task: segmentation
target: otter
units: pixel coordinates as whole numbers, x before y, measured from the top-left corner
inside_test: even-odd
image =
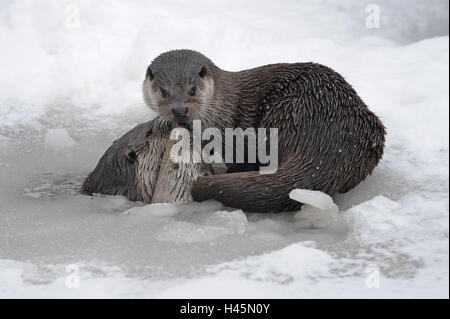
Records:
[[[169,139],[168,128],[158,127],[157,121],[139,125],[117,140],[113,144],[105,153],[100,160],[97,166],[88,176],[83,183],[81,192],[90,195],[97,193],[115,195],[123,195],[132,201],[142,201],[148,203],[183,203],[192,201],[191,190],[192,184],[198,177],[214,173],[212,165],[194,162],[195,157],[200,155],[193,153],[189,160],[177,162],[170,159],[170,152],[175,142]]]
[[[289,198],[289,192],[296,188],[321,191],[330,195],[346,192],[356,186],[372,172],[382,158],[386,131],[380,119],[368,108],[349,83],[339,74],[328,67],[315,63],[287,63],[273,64],[236,72],[223,71],[204,55],[192,50],[174,50],[162,54],[154,59],[147,69],[143,85],[144,102],[159,115],[154,120],[137,126],[113,144],[107,151],[95,169],[84,182],[82,190],[86,193],[122,194],[133,200],[151,202],[150,195],[153,184],[145,184],[146,174],[154,175],[156,161],[146,161],[145,152],[155,152],[150,146],[162,131],[166,136],[171,128],[179,126],[190,128],[193,120],[200,120],[203,128],[217,127],[222,131],[226,128],[278,128],[278,170],[273,174],[260,174],[257,163],[227,164],[229,172],[222,174],[194,174],[185,190],[191,189],[192,199],[196,201],[217,200],[227,206],[242,209],[248,212],[276,212],[298,210],[302,204]],[[155,146],[159,150],[165,146]]]

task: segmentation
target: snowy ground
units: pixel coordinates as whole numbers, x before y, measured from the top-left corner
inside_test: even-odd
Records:
[[[1,0],[0,8],[0,297],[272,297],[276,298],[347,297],[449,297],[449,73],[448,1],[369,1],[380,5],[380,29],[367,29],[364,1],[230,1],[219,4],[203,1],[189,3],[174,1],[17,1]],[[119,197],[99,196],[92,198],[78,194],[80,183],[112,141],[136,124],[155,116],[143,105],[140,89],[146,66],[158,53],[175,48],[191,48],[202,52],[224,69],[237,70],[275,62],[315,61],[330,66],[345,76],[375,113],[380,116],[388,129],[385,157],[373,175],[352,191],[334,197],[340,211],[336,214],[293,213],[258,215],[229,210],[214,202],[176,207],[168,205],[146,206]],[[66,288],[66,267],[72,264],[79,266],[80,288]]]

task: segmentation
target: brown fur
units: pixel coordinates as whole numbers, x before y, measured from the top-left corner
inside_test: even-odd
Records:
[[[243,209],[252,212],[273,212],[299,209],[301,205],[288,197],[289,192],[295,188],[318,190],[332,195],[339,192],[345,192],[356,186],[371,173],[382,157],[385,138],[385,129],[382,123],[368,108],[350,85],[337,73],[325,66],[313,63],[295,63],[270,65],[234,73],[219,71],[233,93],[232,98],[236,106],[234,117],[235,122],[234,127],[248,128],[249,127],[279,128],[279,168],[275,174],[262,175],[258,172],[253,171],[202,177],[195,182],[192,190],[193,198],[198,201],[215,199],[226,205]],[[223,109],[210,110],[220,119]]]
[[[198,52],[187,50],[177,50],[165,53],[156,58],[149,67],[143,87],[144,99],[148,105],[160,114],[155,120],[129,132],[107,151],[94,172],[88,177],[83,186],[84,192],[98,192],[124,194],[130,199],[143,200],[136,185],[142,183],[143,177],[136,173],[136,161],[125,160],[124,153],[131,143],[133,148],[143,150],[143,136],[148,126],[170,127],[174,119],[168,110],[182,103],[189,106],[188,120],[201,119],[203,128],[216,127],[222,130],[227,127],[254,128],[279,128],[279,167],[277,173],[263,175],[256,171],[259,165],[243,164],[229,165],[229,170],[235,173],[199,177],[192,188],[192,197],[198,201],[215,199],[230,207],[240,208],[250,212],[274,212],[298,209],[302,205],[288,198],[288,193],[295,188],[318,190],[332,195],[338,192],[345,192],[354,187],[372,173],[382,156],[385,138],[385,129],[382,123],[367,107],[351,86],[342,76],[325,66],[313,63],[275,64],[237,72],[224,71]],[[198,85],[200,90],[195,98],[191,99],[187,94],[192,85]],[[163,87],[171,93],[166,101],[159,91]],[[199,80],[199,70],[208,70]]]

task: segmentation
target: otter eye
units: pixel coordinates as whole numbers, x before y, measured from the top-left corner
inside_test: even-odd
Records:
[[[196,91],[197,87],[195,86],[194,86],[190,89],[189,94],[190,96],[194,96],[196,95]]]
[[[161,88],[160,87],[161,94],[163,98],[167,98],[169,95],[169,94],[165,89]]]

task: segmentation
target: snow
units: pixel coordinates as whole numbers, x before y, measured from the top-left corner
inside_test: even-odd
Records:
[[[7,0],[0,2],[0,176],[0,298],[9,297],[77,298],[82,297],[166,297],[361,298],[449,298],[449,75],[448,0],[376,1],[380,8],[380,28],[367,29],[365,3],[360,1],[253,1],[194,2],[164,1],[71,1],[69,6],[60,1]],[[293,190],[293,198],[307,203],[300,212],[274,214],[252,214],[227,208],[216,202],[196,203],[181,205],[135,203],[118,196],[85,196],[78,193],[81,182],[113,140],[134,126],[155,116],[143,104],[140,88],[147,64],[161,52],[176,48],[190,48],[202,52],[224,69],[238,70],[276,62],[314,61],[328,65],[342,74],[387,127],[388,133],[384,158],[371,176],[353,190],[332,197],[303,190]],[[79,266],[80,288],[67,288],[68,265]]]

